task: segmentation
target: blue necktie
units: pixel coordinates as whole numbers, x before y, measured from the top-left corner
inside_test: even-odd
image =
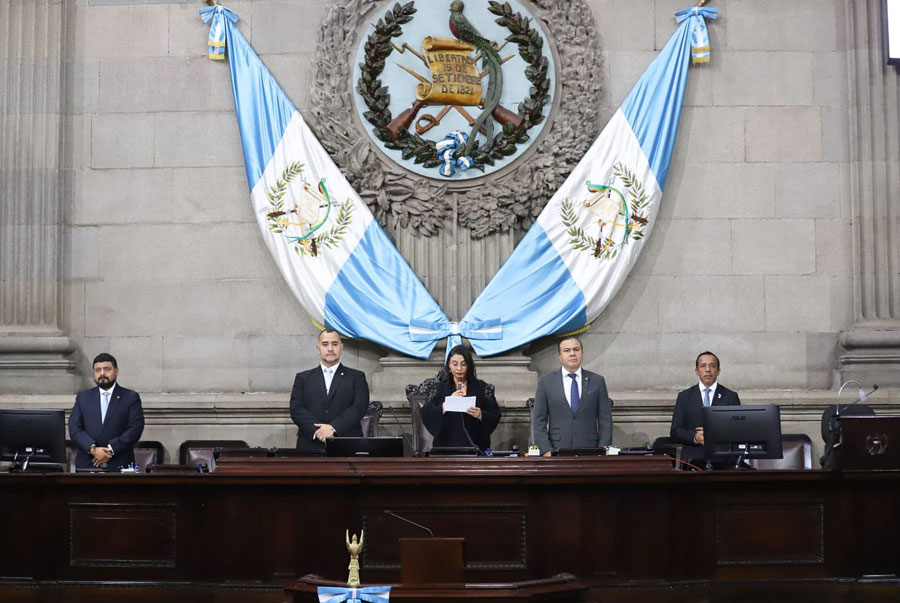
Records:
[[[108,409],[110,392],[106,391],[107,392],[102,392],[103,398],[101,402],[101,423],[105,422],[105,418]]]
[[[578,406],[580,399],[576,373],[569,373],[568,375],[572,380],[570,391],[571,406],[573,414],[577,411]]]
[[[710,404],[710,399],[709,395],[711,390],[710,388],[706,388],[704,391],[704,406],[709,408]]]

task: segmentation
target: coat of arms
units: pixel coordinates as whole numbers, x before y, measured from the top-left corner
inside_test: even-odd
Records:
[[[302,178],[304,165],[296,162],[287,165],[274,185],[270,186],[266,193],[269,200],[269,207],[266,215],[269,228],[273,233],[283,235],[298,255],[317,257],[322,249],[333,249],[340,242],[352,220],[353,205],[348,198],[336,208],[327,189],[325,179],[321,179],[315,186]],[[322,230],[334,211],[337,215],[331,227],[326,230]],[[300,177],[299,187],[294,181]]]
[[[552,63],[544,53],[544,37],[532,18],[514,10],[510,3],[488,2],[485,10],[470,9],[460,0],[454,0],[447,5],[440,1],[427,4],[428,23],[408,27],[417,11],[413,2],[386,11],[362,46],[356,82],[357,104],[363,119],[372,127],[366,129],[392,159],[419,174],[437,178],[469,179],[493,171],[525,150],[548,114],[553,71]],[[408,90],[407,100],[397,91]],[[485,18],[496,15],[493,24]],[[470,3],[474,6],[485,6],[479,2]],[[513,107],[503,104],[517,101]],[[499,33],[503,39],[492,39]]]
[[[574,250],[587,252],[597,259],[611,260],[615,258],[620,248],[626,246],[630,240],[638,240],[644,237],[644,230],[648,223],[649,195],[644,191],[644,186],[627,167],[620,162],[615,162],[609,183],[602,185],[586,182],[588,195],[579,203],[574,203],[567,198],[561,203],[561,220],[569,236],[569,243]],[[587,212],[591,218],[590,226],[586,229],[580,225],[582,221],[581,212]]]

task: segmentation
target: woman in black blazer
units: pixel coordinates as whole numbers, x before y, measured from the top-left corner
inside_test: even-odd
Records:
[[[482,452],[490,448],[490,437],[500,420],[501,412],[494,396],[493,386],[476,378],[476,370],[471,352],[465,346],[459,345],[450,349],[444,369],[438,374],[438,386],[434,395],[422,408],[422,417],[424,425],[434,437],[433,447],[478,447]],[[444,411],[444,404],[446,397],[475,396],[475,405],[469,407],[465,413]]]

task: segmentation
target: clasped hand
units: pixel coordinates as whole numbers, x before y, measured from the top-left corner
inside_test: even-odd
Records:
[[[327,438],[334,436],[335,430],[330,424],[314,423],[314,426],[318,428],[314,433],[314,439],[318,440],[324,443]]]
[[[93,455],[92,463],[94,467],[99,467],[109,462],[113,456],[112,451],[106,447],[94,447],[92,455]]]

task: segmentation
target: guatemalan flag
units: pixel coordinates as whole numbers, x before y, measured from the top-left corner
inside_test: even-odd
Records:
[[[204,21],[210,23],[209,58],[220,60],[226,55],[231,72],[234,100],[253,207],[266,244],[294,295],[314,320],[349,337],[365,338],[414,357],[427,358],[436,342],[436,337],[413,337],[411,323],[440,324],[444,330],[449,321],[310,130],[302,118],[236,26],[238,15],[218,4],[199,11]]]
[[[639,80],[584,157],[552,198],[520,243],[463,318],[461,324],[496,324],[500,337],[470,340],[479,356],[499,354],[543,336],[581,330],[599,315],[618,291],[635,262],[655,222],[679,122],[689,63],[694,49],[694,62],[709,61],[709,48],[704,17],[716,19],[716,8],[692,8],[675,13],[681,26]]]

